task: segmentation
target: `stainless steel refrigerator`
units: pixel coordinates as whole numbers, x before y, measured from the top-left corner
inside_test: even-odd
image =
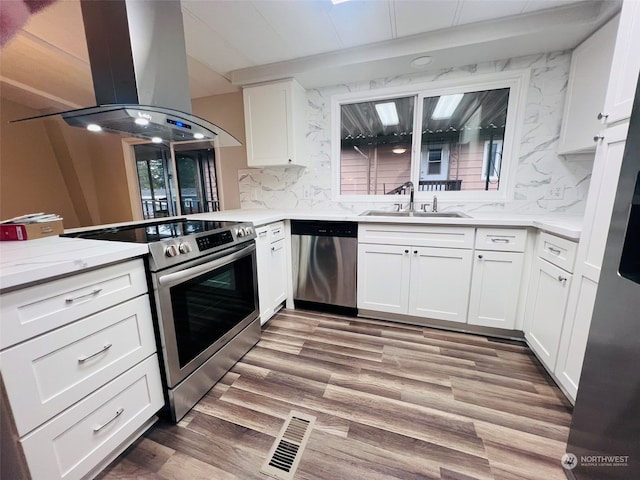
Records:
[[[593,480],[640,479],[640,88],[636,93],[599,283],[578,392],[567,447],[567,454],[563,459],[568,477],[580,480]]]

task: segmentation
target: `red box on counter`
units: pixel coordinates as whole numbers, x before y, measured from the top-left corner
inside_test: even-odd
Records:
[[[62,234],[64,229],[62,220],[56,220],[52,221],[42,222],[37,223],[15,224],[10,223],[0,224],[0,241],[28,240],[50,236]]]

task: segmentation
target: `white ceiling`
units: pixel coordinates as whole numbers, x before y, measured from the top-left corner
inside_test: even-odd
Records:
[[[410,60],[420,54],[429,54],[435,60],[428,68],[438,69],[472,62],[574,47],[618,8],[620,0],[355,0],[334,5],[328,0],[182,0],[190,82],[192,98],[237,91],[240,85],[294,75],[306,87],[334,84],[411,71]],[[24,28],[0,53],[0,87],[3,96],[39,109],[75,108],[94,105],[87,50],[79,0],[59,0],[54,5],[33,16]]]

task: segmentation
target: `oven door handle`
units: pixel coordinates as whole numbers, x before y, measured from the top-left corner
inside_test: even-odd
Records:
[[[253,244],[238,251],[222,257],[216,260],[209,261],[205,263],[176,272],[164,275],[158,278],[158,282],[160,286],[165,287],[180,283],[195,277],[199,275],[224,266],[248,255],[257,248]]]

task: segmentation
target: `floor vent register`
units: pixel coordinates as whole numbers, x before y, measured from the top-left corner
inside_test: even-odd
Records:
[[[270,451],[267,459],[260,471],[263,473],[280,480],[292,480],[311,432],[316,419],[314,416],[302,414],[298,412],[292,411],[283,426]]]

